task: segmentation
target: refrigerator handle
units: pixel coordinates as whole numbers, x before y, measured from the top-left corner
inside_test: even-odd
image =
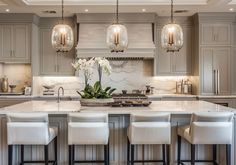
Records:
[[[218,69],[217,71],[217,94],[221,93],[220,92],[220,73]]]
[[[214,77],[214,93],[217,94],[217,85],[218,87],[217,82],[217,70],[214,69],[213,71]]]

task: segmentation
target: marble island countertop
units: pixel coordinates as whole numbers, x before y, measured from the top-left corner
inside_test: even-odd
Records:
[[[153,95],[148,95],[146,96],[150,99],[157,99],[174,98],[183,98],[202,99],[236,99],[236,95],[200,95],[182,94],[151,94]],[[0,95],[0,99],[16,99],[35,100],[39,99],[43,100],[44,99],[50,99],[52,100],[57,98],[57,95],[11,95]],[[60,96],[61,98],[69,100],[79,100],[80,98],[80,96],[78,95],[67,95],[63,96]]]
[[[153,111],[153,112],[157,111],[162,112],[169,112],[172,114],[190,114],[194,112],[205,111],[209,112],[226,111],[235,112],[236,114],[236,109],[226,107],[210,103],[203,101],[153,101],[151,105],[148,107],[81,107],[80,102],[78,101],[60,101],[62,102],[58,103],[55,101],[29,101],[20,104],[12,105],[14,106],[5,107],[0,109],[0,114],[4,114],[14,112],[46,112],[50,114],[66,114],[72,112],[106,112],[110,114],[129,114],[133,112],[148,112]]]

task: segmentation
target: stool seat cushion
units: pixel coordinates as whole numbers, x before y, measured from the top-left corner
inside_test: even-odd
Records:
[[[170,144],[171,142],[171,128],[170,130],[171,125],[170,122],[133,122],[130,125],[129,129],[128,127],[128,137],[131,144]]]
[[[68,125],[68,144],[71,145],[108,145],[109,131],[108,123],[98,122],[69,122]]]

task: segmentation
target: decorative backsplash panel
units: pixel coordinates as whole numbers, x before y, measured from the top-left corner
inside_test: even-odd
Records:
[[[145,85],[150,85],[154,87],[154,92],[160,94],[172,94],[176,92],[176,81],[180,80],[188,77],[181,77],[177,76],[169,77],[164,76],[162,77],[157,77],[153,76],[153,60],[137,60],[123,61],[115,60],[110,62],[112,69],[112,74],[109,76],[103,75],[102,79],[102,83],[103,87],[111,86],[117,89],[116,92],[121,92],[121,90],[127,90],[130,92],[135,89],[139,89],[144,90],[146,89]],[[41,95],[43,89],[42,85],[46,84],[47,85],[55,85],[56,90],[60,86],[64,87],[66,95],[77,95],[76,90],[80,90],[84,88],[84,82],[83,75],[77,73],[77,77],[33,77],[34,86],[33,87],[35,95]],[[89,82],[92,84],[98,79],[97,71],[95,69],[93,77]]]

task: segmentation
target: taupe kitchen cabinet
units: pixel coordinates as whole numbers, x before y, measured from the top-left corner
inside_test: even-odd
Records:
[[[156,69],[156,74],[160,76],[184,75],[190,75],[191,73],[191,43],[192,45],[191,38],[191,28],[185,27],[183,27],[184,43],[183,47],[181,48],[179,52],[171,53],[173,52],[166,52],[161,46],[161,29],[158,30],[158,34],[157,35],[159,36],[157,42],[157,51],[156,64],[157,62]]]
[[[201,55],[200,59],[201,67],[201,88],[202,94],[211,94],[209,95],[216,94],[230,94],[231,89],[230,86],[230,77],[231,79],[230,72],[230,59],[231,51],[230,47],[202,47],[201,50]]]
[[[0,49],[1,47],[0,56],[0,62],[4,62],[21,63],[30,63],[30,49],[31,45],[30,42],[31,32],[31,28],[29,24],[0,24]]]
[[[51,38],[52,28],[41,28],[40,31],[40,74],[43,75],[52,75],[50,76],[58,75],[67,76],[74,75],[74,69],[73,69],[71,64],[74,58],[74,50],[71,51],[67,53],[61,54],[63,53],[57,53],[53,48],[51,44]]]
[[[203,23],[200,25],[201,43],[203,45],[229,45],[231,42],[231,36],[230,38],[231,32],[231,24],[227,23]]]
[[[235,105],[235,103],[236,99],[224,98],[200,98],[199,100],[205,101],[220,105],[233,108],[236,108]]]
[[[20,99],[10,98],[0,98],[0,108],[1,108],[17,104],[29,101],[32,99],[24,98]]]

